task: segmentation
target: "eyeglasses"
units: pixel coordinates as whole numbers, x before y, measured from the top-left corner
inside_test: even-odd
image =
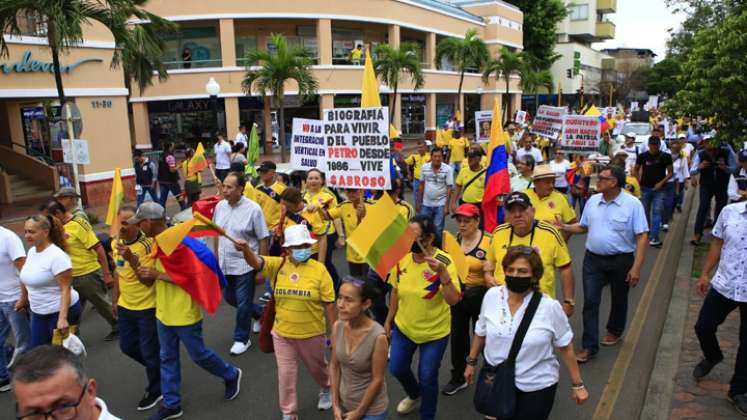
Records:
[[[351,276],[346,276],[342,279],[342,283],[348,283],[353,285],[359,288],[362,288],[365,283],[366,282],[362,280]]]
[[[63,404],[49,411],[43,412],[36,412],[16,417],[17,420],[45,420],[49,418],[56,420],[73,420],[78,414],[77,410],[87,390],[90,383],[89,381],[83,388],[77,401],[72,404]]]

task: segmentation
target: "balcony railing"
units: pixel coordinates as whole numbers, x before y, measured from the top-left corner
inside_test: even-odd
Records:
[[[616,12],[617,4],[617,0],[597,0],[597,11],[603,13],[614,13]]]
[[[606,21],[604,22],[596,22],[595,31],[595,39],[600,40],[615,39],[615,25],[611,22]]]
[[[222,59],[213,59],[211,60],[203,60],[181,61],[164,61],[163,63],[167,70],[187,69],[204,68],[218,67],[222,67]]]

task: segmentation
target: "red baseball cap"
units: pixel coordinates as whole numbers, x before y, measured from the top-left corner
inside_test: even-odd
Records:
[[[478,207],[473,204],[466,203],[459,206],[451,217],[461,216],[468,217],[480,217],[480,211]]]

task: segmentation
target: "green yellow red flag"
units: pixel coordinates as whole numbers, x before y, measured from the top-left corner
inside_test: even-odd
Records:
[[[190,160],[188,164],[187,172],[187,178],[199,172],[208,167],[209,163],[205,156],[205,151],[203,146],[201,142],[199,142],[197,147],[192,158]]]

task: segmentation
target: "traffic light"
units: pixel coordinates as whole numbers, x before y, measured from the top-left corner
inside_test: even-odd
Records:
[[[574,55],[573,70],[573,74],[576,75],[580,73],[581,63],[581,53],[575,50]]]
[[[572,69],[567,69],[567,78],[572,79],[573,75],[572,77]]]

